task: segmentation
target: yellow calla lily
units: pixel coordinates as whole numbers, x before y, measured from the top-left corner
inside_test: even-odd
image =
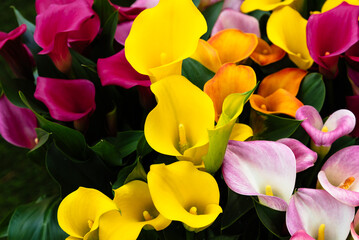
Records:
[[[242,3],[241,7],[241,11],[245,13],[247,13],[255,10],[270,11],[283,6],[290,5],[294,0],[250,0],[246,0]]]
[[[208,173],[200,171],[190,162],[186,161],[179,161],[169,165],[161,164],[157,164],[151,165],[148,175],[148,185],[154,204],[159,212],[164,216],[169,219],[183,222],[187,229],[197,231],[204,229],[214,222],[217,217],[222,211],[219,205],[219,189],[216,180]]]
[[[323,5],[321,11],[321,12],[325,12],[330,10],[336,7],[341,4],[344,0],[327,0]],[[345,2],[349,3],[347,4],[355,5],[359,6],[359,1],[357,0],[345,0]]]
[[[151,89],[157,98],[158,104],[148,115],[144,127],[144,133],[147,141],[152,148],[163,154],[182,157],[192,161],[196,164],[202,164],[201,157],[205,154],[208,142],[208,136],[207,129],[214,128],[214,119],[215,115],[212,101],[210,97],[190,82],[185,77],[178,75],[174,75],[163,79],[151,85]]]
[[[190,57],[197,61],[210,70],[214,73],[218,71],[222,64],[218,54],[217,50],[211,46],[208,42],[201,39],[200,39],[196,50],[195,53]]]
[[[229,139],[231,140],[240,141],[244,141],[253,136],[253,132],[252,128],[247,125],[239,123],[235,123],[234,125]]]
[[[115,203],[109,198],[99,191],[95,189],[85,188],[81,187],[70,194],[63,199],[59,206],[58,211],[58,221],[59,225],[66,233],[70,235],[69,239],[90,239],[95,238],[98,233],[99,219],[101,215],[107,212],[115,209],[117,210]]]
[[[110,211],[101,216],[99,226],[99,235],[100,239],[113,240],[132,240],[137,238],[143,228],[148,229],[154,229],[158,231],[165,229],[171,222],[171,221],[158,212],[153,203],[147,183],[138,180],[134,180],[115,190],[115,197],[113,201],[115,202],[118,209]]]
[[[154,8],[147,9],[140,13],[134,21],[130,32],[125,44],[125,50],[126,58],[136,71],[142,74],[150,76],[152,82],[170,75],[181,74],[181,70],[182,60],[192,55],[197,48],[198,40],[207,30],[207,26],[206,21],[203,16],[196,7],[191,0],[172,1],[164,0],[160,0],[158,4]]]
[[[307,47],[306,36],[306,29],[307,21],[295,10],[288,6],[282,8],[274,11],[269,18],[267,25],[267,33],[268,37],[272,43],[278,46],[284,50],[288,53],[290,59],[300,68],[306,70],[313,64],[313,60],[310,55]]]

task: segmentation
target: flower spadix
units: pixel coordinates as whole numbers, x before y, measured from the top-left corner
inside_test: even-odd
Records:
[[[321,186],[329,193],[335,198],[339,201],[351,206],[359,206],[359,146],[355,145],[342,149],[334,154],[326,161],[321,170],[318,174],[318,180]]]
[[[147,9],[140,13],[133,23],[130,33],[125,42],[125,51],[126,57],[135,70],[142,74],[150,76],[153,82],[164,77],[175,74],[181,74],[181,70],[182,60],[193,54],[196,49],[198,43],[198,39],[206,32],[207,28],[205,19],[196,7],[191,0],[161,0],[154,8]],[[145,41],[142,39],[148,39]]]
[[[99,219],[102,214],[106,212],[117,208],[114,202],[109,198],[98,190],[94,189],[80,187],[80,188],[70,194],[63,199],[59,206],[58,211],[58,221],[60,226],[66,233],[70,235],[69,239],[90,239],[98,234],[97,232],[99,224]]]
[[[114,201],[118,209],[112,210],[101,216],[99,223],[99,235],[100,239],[113,240],[121,239],[126,240],[132,240],[137,238],[143,228],[148,229],[154,229],[158,231],[162,230],[168,226],[172,221],[167,219],[164,216],[158,212],[153,203],[152,200],[147,183],[137,180],[130,182],[115,190],[114,189],[115,194]]]
[[[157,99],[158,104],[148,115],[145,124],[144,130],[145,136],[150,146],[157,151],[164,154],[181,157],[187,160],[190,160],[197,164],[203,163],[201,157],[207,152],[208,134],[207,129],[214,128],[214,117],[215,115],[212,101],[210,97],[190,82],[184,77],[179,75],[175,75],[163,79],[151,85],[151,89]]]
[[[298,237],[292,239],[315,239],[336,240],[345,240],[349,234],[350,224],[354,217],[354,208],[346,205],[338,201],[332,197],[324,190],[300,188],[291,198],[286,214],[286,223],[289,233],[293,236]],[[299,234],[302,238],[299,238]]]
[[[172,220],[183,222],[186,228],[190,230],[199,231],[213,223],[222,210],[219,204],[219,189],[216,180],[208,173],[200,171],[190,162],[186,161],[180,161],[169,165],[161,164],[157,164],[151,165],[147,178],[150,191],[154,204],[158,211],[165,217]]]
[[[287,6],[273,12],[270,17],[267,24],[267,32],[269,40],[274,44],[278,46],[288,53],[289,58],[300,68],[306,70],[313,64],[313,60],[310,55],[307,46],[306,29],[307,21],[295,10],[288,6]],[[287,24],[283,24],[284,21]]]
[[[261,203],[279,211],[285,211],[294,187],[296,175],[296,160],[294,155],[290,148],[283,144],[277,142],[265,141],[251,141],[245,142],[229,141],[222,166],[223,176],[226,183],[233,191],[243,195],[254,196],[258,196]]]

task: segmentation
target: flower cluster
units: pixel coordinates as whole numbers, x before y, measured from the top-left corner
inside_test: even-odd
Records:
[[[54,239],[248,239],[346,239],[350,234],[353,239],[359,239],[359,213],[355,214],[355,207],[359,207],[359,123],[359,3],[355,1],[327,0],[323,3],[309,0],[136,0],[126,7],[107,0],[36,0],[36,25],[28,21],[15,9],[20,26],[9,33],[0,32],[0,53],[12,73],[0,81],[0,135],[11,144],[30,149],[28,157],[38,163],[45,163],[48,172],[60,186],[61,195],[58,200],[46,199],[23,208],[32,213],[22,219],[16,212],[12,215],[8,229],[8,239],[40,238],[42,233]],[[27,223],[21,229],[17,223],[19,219]]]

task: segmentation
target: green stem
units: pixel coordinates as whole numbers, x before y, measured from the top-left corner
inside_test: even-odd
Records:
[[[195,240],[195,232],[186,230],[186,240]]]

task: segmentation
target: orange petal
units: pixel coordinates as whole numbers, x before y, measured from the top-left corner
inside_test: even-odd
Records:
[[[201,39],[200,39],[198,43],[196,51],[196,52],[190,57],[199,62],[204,66],[215,73],[221,66],[221,61],[218,54],[217,50],[212,47],[209,43]]]
[[[258,38],[258,44],[256,48],[250,57],[253,61],[262,66],[264,66],[278,61],[284,57],[286,53],[286,52],[277,46],[273,44],[274,45],[269,45],[267,42],[260,38]]]
[[[222,64],[232,62],[230,63],[235,63],[245,59],[249,57],[255,49],[257,45],[258,41],[257,35],[250,33],[243,33],[242,31],[235,29],[226,29],[219,32],[213,36],[208,40],[208,43],[217,50],[220,59]]]
[[[296,112],[299,107],[303,106],[303,103],[299,101],[296,97],[287,91],[283,89],[279,89],[269,96],[265,98],[254,93],[250,99],[250,103],[253,109],[263,113],[270,114],[285,114],[290,116],[294,118]]]
[[[281,88],[286,90],[294,96],[296,96],[299,90],[300,84],[302,80],[307,73],[305,70],[303,70],[296,68],[285,68],[264,78],[261,83],[258,89],[258,94],[262,96],[262,97],[266,97],[270,95],[276,91]]]
[[[216,121],[218,121],[219,117],[222,112],[222,106],[225,98],[229,95],[233,93],[243,93],[252,90],[256,84],[256,76],[254,70],[250,67],[242,65],[237,65],[233,63],[227,63],[222,66],[218,71],[215,76],[204,85],[204,92],[208,94],[213,102],[216,114]]]

